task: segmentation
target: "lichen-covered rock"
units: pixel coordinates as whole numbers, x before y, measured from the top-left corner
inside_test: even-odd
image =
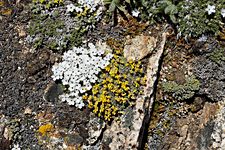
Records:
[[[223,99],[223,101],[218,104],[219,103],[210,103],[206,102],[204,108],[197,113],[187,115],[187,116],[177,119],[176,123],[173,126],[171,131],[164,137],[163,141],[157,149],[174,149],[178,150],[209,149],[223,150],[225,146],[225,116],[225,109],[224,105],[225,101]]]
[[[160,63],[161,58],[164,48],[167,33],[162,33],[161,40],[159,47],[154,55],[153,55],[148,59],[147,70],[147,85],[144,90],[144,96],[137,99],[134,107],[132,111],[132,117],[128,117],[131,119],[130,122],[132,124],[127,127],[127,119],[122,119],[119,121],[114,120],[110,126],[106,130],[103,135],[103,141],[107,139],[110,139],[109,146],[110,149],[137,149],[141,147],[142,145],[145,126],[148,121],[150,117],[150,113],[154,99],[152,96],[154,91],[154,86],[155,82],[157,79],[157,74]],[[127,117],[131,115],[128,115],[124,114],[121,118]],[[133,58],[137,58],[139,57],[135,57]]]
[[[201,110],[197,113],[190,113],[189,115],[179,118],[177,118],[175,123],[171,127],[169,132],[164,136],[161,142],[154,148],[157,149],[161,149],[166,150],[170,149],[175,150],[183,150],[204,149],[208,149],[211,144],[211,135],[213,131],[214,123],[213,119],[215,118],[216,114],[216,109],[217,111],[219,105],[206,102],[203,109]],[[150,138],[149,143],[149,145],[154,145],[154,141],[153,138]]]
[[[157,38],[150,36],[140,35],[130,39],[128,36],[128,40],[127,38],[124,49],[124,57],[128,60],[139,60],[143,58],[149,54],[153,52],[153,51],[156,46]]]
[[[96,142],[99,138],[102,133],[104,128],[105,128],[105,122],[101,121],[101,119],[94,116],[94,114],[92,114],[92,116],[87,126],[88,126],[88,132],[89,136],[87,140],[88,141],[90,145]]]
[[[208,47],[212,47],[213,51],[214,52],[208,53],[204,53],[195,60],[194,65],[194,72],[195,76],[199,79],[201,84],[199,93],[205,95],[213,101],[220,101],[225,98],[225,92],[224,94],[225,84],[225,58],[225,50],[216,44],[210,44],[212,45],[208,45]]]

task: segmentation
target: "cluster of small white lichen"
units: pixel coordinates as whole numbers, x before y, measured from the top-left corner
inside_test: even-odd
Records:
[[[53,80],[61,80],[63,85],[67,85],[69,86],[68,90],[69,92],[62,95],[60,95],[61,100],[64,101],[68,102],[69,105],[74,105],[79,108],[82,108],[84,105],[81,94],[82,94],[91,89],[92,88],[92,84],[96,82],[98,78],[97,76],[101,70],[105,68],[110,62],[110,60],[113,56],[111,53],[105,54],[106,52],[103,50],[97,49],[92,43],[88,45],[88,49],[81,47],[82,48],[75,47],[71,50],[68,51],[64,53],[62,62],[54,65],[52,69],[53,73],[53,77],[52,75]]]
[[[94,13],[96,19],[99,19],[103,9],[103,5],[101,0],[78,0],[77,3],[79,5],[75,5],[71,3],[66,6],[67,8],[67,12],[71,13],[75,13],[74,12],[80,15],[86,15],[87,11],[89,11],[89,13]]]
[[[78,0],[78,3],[85,7],[89,8],[90,9],[96,9],[99,5],[100,4],[102,3],[101,0]]]

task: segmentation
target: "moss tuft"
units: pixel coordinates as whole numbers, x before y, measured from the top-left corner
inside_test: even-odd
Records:
[[[171,93],[174,98],[178,100],[185,100],[189,99],[193,97],[196,91],[198,91],[200,87],[200,82],[193,76],[191,76],[187,78],[185,83],[181,85],[180,85],[173,81],[164,82],[162,85],[163,89],[164,92]]]
[[[220,48],[222,49],[218,49],[214,51],[211,53],[210,52],[209,59],[215,62],[219,65],[223,62],[221,61],[225,61],[225,53],[224,49]]]

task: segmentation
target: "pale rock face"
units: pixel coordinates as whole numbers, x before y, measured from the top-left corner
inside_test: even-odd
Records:
[[[101,124],[101,119],[96,117],[95,116],[94,118],[94,114],[90,114],[93,115],[91,118],[91,119],[88,124],[88,128],[89,130],[88,135],[89,133],[89,138],[86,140],[88,141],[90,145],[96,142],[101,134],[102,134],[102,130],[104,129],[106,124],[104,123],[106,122],[102,122]]]
[[[150,36],[140,35],[141,36],[137,36],[131,39],[130,40],[128,36],[128,40],[127,38],[124,49],[124,57],[128,60],[132,60],[136,61],[141,59],[148,55],[149,54],[151,54],[156,46],[156,42],[157,42],[156,38]]]
[[[225,110],[224,103],[225,105],[225,101],[224,99],[222,103],[221,101],[221,107],[216,117],[215,122],[214,129],[212,130],[214,130],[211,136],[212,142],[213,140],[212,149],[214,149],[223,150],[225,147],[225,135],[224,137],[225,133]]]

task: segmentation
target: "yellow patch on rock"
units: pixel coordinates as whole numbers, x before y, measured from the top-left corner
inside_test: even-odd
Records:
[[[40,126],[38,130],[40,134],[41,132],[42,136],[46,135],[47,133],[53,130],[54,126],[50,123]]]

